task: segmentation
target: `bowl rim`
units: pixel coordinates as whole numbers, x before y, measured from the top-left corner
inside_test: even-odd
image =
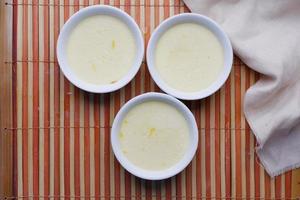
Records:
[[[150,180],[160,180],[172,177],[182,171],[192,160],[196,152],[198,145],[198,130],[196,121],[192,113],[185,104],[184,104],[179,100],[171,96],[166,94],[153,92],[149,92],[135,97],[130,100],[121,107],[114,120],[111,131],[111,141],[112,149],[116,158],[123,167],[132,174],[140,178]],[[139,103],[155,100],[164,102],[175,107],[182,113],[187,121],[189,128],[190,142],[187,150],[185,154],[181,160],[170,168],[164,170],[156,171],[146,170],[138,167],[131,163],[124,155],[121,151],[118,136],[121,123],[124,118],[129,111]]]
[[[83,90],[94,93],[106,93],[115,91],[123,87],[131,81],[134,77],[138,71],[142,63],[144,56],[144,41],[142,33],[139,27],[135,21],[132,17],[122,10],[112,6],[106,5],[94,5],[81,9],[70,17],[65,23],[61,29],[57,40],[56,51],[57,59],[61,70],[66,78],[73,84],[77,87]],[[118,81],[116,83],[104,85],[90,83],[78,78],[74,72],[71,69],[67,62],[66,49],[66,44],[70,33],[77,24],[84,19],[91,16],[96,15],[102,15],[109,15],[115,17],[119,19],[126,24],[132,33],[136,43],[136,56],[131,67],[127,73]]]
[[[185,13],[181,14],[175,15],[165,20],[156,28],[152,34],[148,43],[146,55],[147,65],[151,76],[160,89],[169,94],[177,98],[185,100],[195,100],[204,98],[211,95],[219,89],[225,82],[229,76],[232,67],[233,59],[233,52],[230,40],[226,33],[223,30],[215,21],[210,18],[203,15],[198,14],[194,13]],[[159,73],[156,69],[155,64],[155,49],[158,41],[164,32],[175,25],[182,23],[189,23],[191,22],[200,24],[207,28],[217,37],[223,48],[224,54],[224,68],[217,79],[208,88],[195,92],[184,92],[171,87],[160,77]]]

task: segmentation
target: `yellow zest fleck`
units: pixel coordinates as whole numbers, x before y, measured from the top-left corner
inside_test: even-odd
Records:
[[[148,136],[152,136],[156,135],[156,129],[154,128],[150,128],[149,131]]]
[[[126,150],[122,150],[122,151],[125,155],[127,152]]]
[[[95,70],[96,72],[96,65],[95,64],[91,64],[93,65],[91,66],[94,72]]]
[[[112,40],[112,49],[115,49],[116,45],[116,44],[115,40]]]
[[[123,132],[120,132],[119,134],[119,138],[122,139],[124,138],[124,136]]]
[[[125,124],[128,124],[128,121],[126,120],[125,119],[123,123]]]
[[[117,82],[118,81],[114,80],[109,83],[113,84]]]

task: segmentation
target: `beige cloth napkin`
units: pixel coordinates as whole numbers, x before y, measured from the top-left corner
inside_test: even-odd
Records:
[[[239,0],[183,0],[186,4],[193,12],[209,16],[220,24],[229,36],[235,52],[249,67],[263,75],[259,81],[247,91],[245,96],[244,109],[245,115],[248,122],[257,139],[259,145],[257,149],[257,152],[261,162],[272,177],[289,170],[300,166],[300,1],[294,0]]]

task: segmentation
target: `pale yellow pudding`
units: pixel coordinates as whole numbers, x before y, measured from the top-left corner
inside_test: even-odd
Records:
[[[208,88],[213,82],[217,80],[223,69],[224,61],[223,48],[215,35],[208,29],[196,23],[183,23],[175,25],[169,29],[160,37],[155,50],[155,65],[160,76],[163,81],[172,88],[184,92],[196,92]]]
[[[175,165],[182,159],[186,152],[189,144],[190,137],[188,124],[182,113],[173,106],[160,101],[147,101],[136,106],[131,109],[124,118],[121,125],[119,135],[119,140],[122,152],[126,158],[136,166],[146,170],[162,170],[167,169]]]
[[[93,84],[102,85],[112,84],[123,78],[128,72],[132,66],[135,58],[137,49],[133,34],[126,24],[119,19],[108,15],[95,15],[82,20],[72,31],[68,40],[67,47],[67,58],[68,64],[71,69],[78,78],[86,82]]]

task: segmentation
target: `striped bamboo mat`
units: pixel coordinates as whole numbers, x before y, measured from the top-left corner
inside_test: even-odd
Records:
[[[110,128],[115,115],[123,104],[134,96],[151,91],[159,91],[150,76],[145,61],[133,81],[124,88],[111,94],[102,95],[87,93],[76,88],[65,79],[57,63],[55,48],[60,29],[64,23],[73,13],[86,6],[96,4],[109,4],[120,8],[133,16],[143,32],[146,44],[154,28],[163,20],[175,14],[189,12],[181,0],[6,0],[6,7],[12,10],[12,59],[5,62],[12,67],[13,126],[7,129],[13,136],[13,150],[14,192],[16,198],[45,198],[68,199],[78,198],[95,199],[173,199],[230,198],[245,199],[261,198],[265,199],[278,198],[287,199],[292,198],[292,171],[272,179],[268,176],[259,162],[255,153],[255,140],[243,116],[243,99],[246,89],[258,79],[259,75],[247,68],[238,58],[234,58],[234,65],[230,76],[225,85],[216,93],[210,97],[200,101],[189,101],[185,102],[195,115],[199,129],[199,145],[197,153],[191,164],[181,173],[175,177],[162,181],[147,181],[136,178],[123,169],[113,156],[110,144]]]

